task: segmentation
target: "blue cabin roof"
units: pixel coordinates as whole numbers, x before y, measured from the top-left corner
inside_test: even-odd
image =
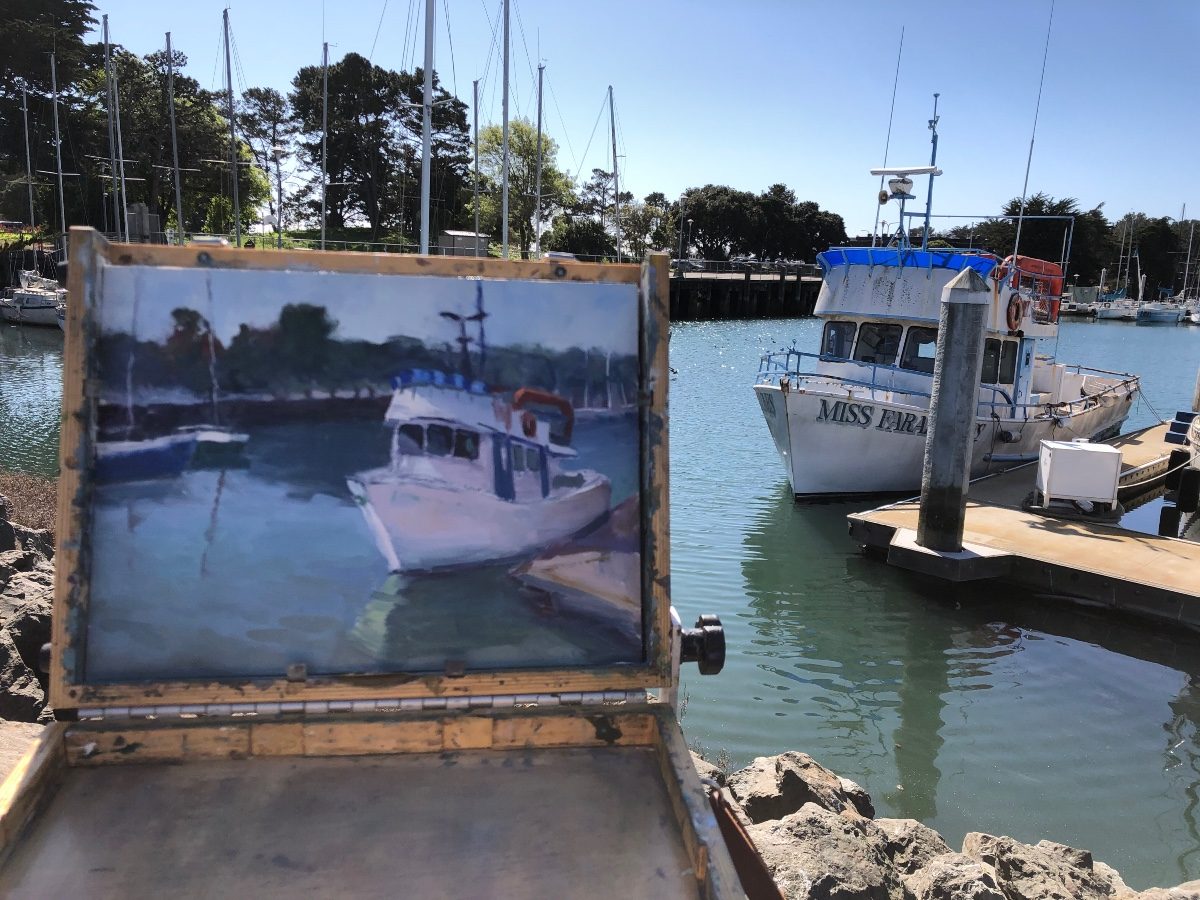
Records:
[[[484,382],[477,380],[469,381],[460,373],[447,373],[440,370],[414,368],[402,371],[392,377],[391,381],[393,390],[418,385],[431,385],[467,391],[476,394],[487,394],[488,390]]]
[[[938,250],[924,251],[912,249],[852,247],[830,249],[817,255],[817,260],[826,275],[831,269],[841,266],[857,265],[932,268],[960,271],[966,268],[973,268],[982,276],[987,276],[998,263],[996,257],[953,250]]]

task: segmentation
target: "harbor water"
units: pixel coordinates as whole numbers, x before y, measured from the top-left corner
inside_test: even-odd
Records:
[[[702,613],[719,613],[726,626],[730,656],[722,675],[704,678],[685,672],[683,725],[690,743],[739,767],[758,755],[801,749],[871,792],[879,815],[915,817],[938,829],[953,846],[970,830],[1008,834],[1028,843],[1047,838],[1090,849],[1136,888],[1200,878],[1200,638],[1003,588],[947,585],[900,571],[862,555],[846,535],[846,513],[873,505],[868,502],[796,505],[750,389],[760,353],[796,342],[803,350],[815,347],[819,323],[812,319],[676,324],[671,333],[672,595],[686,624]],[[1062,361],[1142,374],[1147,399],[1135,403],[1127,429],[1152,423],[1189,404],[1200,355],[1200,328],[1138,328],[1123,322],[1065,322],[1057,353]],[[61,374],[61,336],[54,330],[0,326],[0,468],[55,474]]]

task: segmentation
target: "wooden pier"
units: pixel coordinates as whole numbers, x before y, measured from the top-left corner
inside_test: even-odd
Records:
[[[997,578],[1035,594],[1048,595],[1083,604],[1110,608],[1138,616],[1200,628],[1200,543],[1136,532],[1113,525],[1044,516],[1021,509],[1022,502],[1033,489],[1037,468],[1036,461],[1004,473],[979,479],[970,484],[962,553],[937,555],[915,544],[919,499],[907,500],[848,516],[850,534],[869,550],[884,553],[892,565],[957,582]],[[1121,495],[1123,499],[1154,490],[1166,473],[1170,446],[1165,441],[1166,423],[1108,441],[1122,452]]]
[[[672,321],[790,317],[812,315],[821,283],[820,277],[780,272],[710,272],[700,271],[673,275],[670,281],[670,317]]]

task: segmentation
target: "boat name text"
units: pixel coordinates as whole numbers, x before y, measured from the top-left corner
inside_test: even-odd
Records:
[[[879,411],[878,419],[875,418],[876,408],[872,405],[838,400],[834,401],[820,399],[820,408],[815,421],[855,426],[896,433],[923,435],[927,433],[928,418],[926,414],[907,413],[885,408]]]

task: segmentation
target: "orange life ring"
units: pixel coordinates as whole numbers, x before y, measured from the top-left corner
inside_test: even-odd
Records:
[[[1020,324],[1022,309],[1022,304],[1018,294],[1014,292],[1010,297],[1006,314],[1006,320],[1010,331],[1017,331]]]

